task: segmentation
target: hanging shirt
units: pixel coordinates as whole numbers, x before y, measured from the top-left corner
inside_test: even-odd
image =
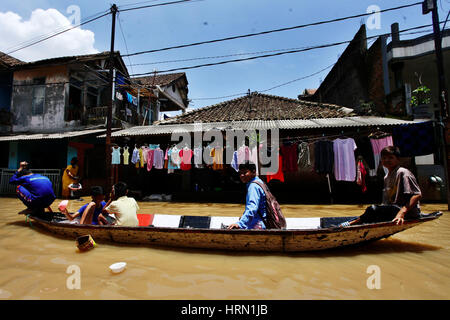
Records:
[[[334,163],[334,169],[335,177],[337,181],[355,181],[356,177],[356,166],[354,150],[356,149],[356,144],[353,138],[349,138],[343,139],[339,138],[333,141]]]
[[[129,163],[129,149],[128,147],[124,147],[123,150],[124,150],[123,153],[123,163],[124,165],[128,165]]]
[[[202,154],[202,148],[200,147],[195,147],[194,150],[194,164],[196,168],[201,168],[203,167]]]
[[[365,181],[365,177],[367,173],[362,160],[359,160],[357,164],[357,183],[360,187],[361,186],[362,191],[364,194],[367,190],[367,189]]]
[[[132,156],[131,162],[134,164],[137,164],[140,160],[139,150],[135,147],[133,151]]]
[[[218,147],[211,149],[211,153],[210,154],[213,159],[213,170],[218,170],[223,169],[223,149],[221,148],[216,148]]]
[[[249,150],[248,146],[242,146],[238,148],[237,153],[238,151],[237,157],[238,155],[238,164],[241,164],[246,162],[244,161],[248,161],[250,156],[249,153],[250,153]]]
[[[147,171],[150,171],[152,169],[153,165],[154,154],[154,150],[152,149],[148,149],[147,152]]]
[[[389,136],[377,139],[378,138],[370,138],[370,142],[371,142],[374,155],[375,163],[375,173],[380,163],[381,157],[381,152],[383,148],[389,146],[393,146],[393,140],[391,135],[389,135]],[[386,175],[388,171],[387,169],[383,167]]]
[[[180,169],[185,171],[191,169],[191,161],[193,153],[191,149],[187,148],[183,148],[179,153],[181,160]]]
[[[281,182],[284,182],[284,176],[282,168],[282,163],[283,163],[281,154],[279,154],[277,159],[278,163],[277,164],[278,170],[276,173],[268,172],[266,177],[267,183],[271,180],[277,180]]]
[[[120,147],[113,147],[112,150],[112,160],[111,164],[113,165],[117,165],[120,164]]]
[[[309,167],[311,164],[310,157],[310,153],[309,144],[306,142],[301,142],[298,146],[298,159],[297,163],[299,167],[304,168]]]
[[[294,172],[298,171],[297,164],[297,144],[293,144],[291,145],[283,145],[280,147],[280,151],[283,157],[283,170],[286,172]]]
[[[249,150],[249,161],[250,161],[255,164],[256,168],[256,171],[258,174],[259,170],[258,152],[258,148],[255,146],[250,149]]]
[[[238,152],[234,150],[233,155],[231,163],[231,167],[237,172],[239,171]]]
[[[164,153],[162,149],[158,148],[154,150],[153,159],[153,165],[155,169],[163,169],[164,167]]]
[[[333,142],[326,140],[315,141],[314,147],[315,161],[315,169],[317,173],[330,174],[333,172],[334,156],[333,146]]]
[[[355,141],[357,148],[355,152],[355,156],[361,156],[365,161],[367,163],[368,169],[375,169],[375,162],[373,150],[369,137],[365,136],[361,137],[357,137]]]

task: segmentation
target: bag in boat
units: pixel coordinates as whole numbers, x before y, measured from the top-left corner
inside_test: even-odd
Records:
[[[267,229],[281,229],[286,228],[286,221],[283,215],[279,204],[273,195],[269,190],[266,184],[255,181],[252,181],[262,187],[265,193],[266,201],[266,217],[263,221]]]

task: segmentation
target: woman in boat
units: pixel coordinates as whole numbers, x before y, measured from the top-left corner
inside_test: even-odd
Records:
[[[227,229],[266,229],[263,220],[266,216],[266,202],[264,190],[259,185],[253,182],[265,183],[256,175],[256,165],[248,161],[239,165],[239,175],[242,182],[247,184],[247,191],[245,211],[240,219],[237,223],[229,225]]]
[[[69,185],[76,182],[79,178],[78,177],[79,166],[78,168],[78,161],[77,157],[73,157],[71,160],[71,164],[67,166],[65,170],[64,171],[62,178],[62,197],[66,199],[70,197],[70,192]]]
[[[51,181],[46,177],[39,174],[33,174],[28,163],[26,161],[22,161],[19,168],[10,179],[9,183],[17,185],[17,189],[16,190],[18,198],[24,203],[27,209],[19,213],[27,214],[31,214],[46,220],[51,220],[53,216],[53,213],[50,206],[56,198]],[[49,209],[50,214],[44,214],[45,207]]]
[[[76,212],[72,214],[65,208],[61,211],[72,223],[87,224],[98,225],[104,224],[98,218],[106,204],[103,190],[102,186],[92,186],[91,191],[92,201],[84,205]]]
[[[419,202],[422,197],[421,191],[414,175],[407,169],[400,166],[400,152],[398,147],[388,146],[381,151],[381,164],[388,169],[388,173],[384,178],[383,200],[381,205],[373,205],[367,208],[364,214],[352,221],[342,223],[340,226],[343,227],[360,223],[368,223],[386,221],[394,221],[397,225],[402,223],[407,219],[413,219],[420,218],[420,209]]]

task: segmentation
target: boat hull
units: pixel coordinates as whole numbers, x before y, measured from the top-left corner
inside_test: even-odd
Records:
[[[175,247],[182,248],[196,248],[222,250],[280,252],[297,252],[329,249],[366,242],[388,237],[394,234],[418,225],[424,222],[433,220],[443,214],[439,212],[420,219],[408,221],[401,225],[390,222],[377,223],[362,225],[357,225],[339,229],[334,227],[305,230],[246,230],[236,229],[230,230],[216,229],[175,228],[153,227],[137,227],[103,226],[71,224],[45,221],[31,216],[33,224],[62,237],[70,239],[75,239],[80,236],[90,234],[96,242],[113,242],[142,245]]]

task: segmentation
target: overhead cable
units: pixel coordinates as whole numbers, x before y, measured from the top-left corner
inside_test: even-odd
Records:
[[[336,22],[351,19],[358,18],[374,14],[371,12],[344,17],[327,20],[319,21],[311,23],[301,25],[270,30],[254,33],[247,34],[228,37],[212,40],[210,40],[192,43],[174,46],[157,49],[142,51],[126,55],[122,55],[123,57],[127,56],[131,56],[140,55],[144,54],[157,52],[183,48],[200,45],[232,40],[263,35],[272,33],[304,28],[308,27]],[[411,4],[390,8],[381,10],[376,13],[381,13],[410,7],[423,4],[421,1],[416,3]]]

